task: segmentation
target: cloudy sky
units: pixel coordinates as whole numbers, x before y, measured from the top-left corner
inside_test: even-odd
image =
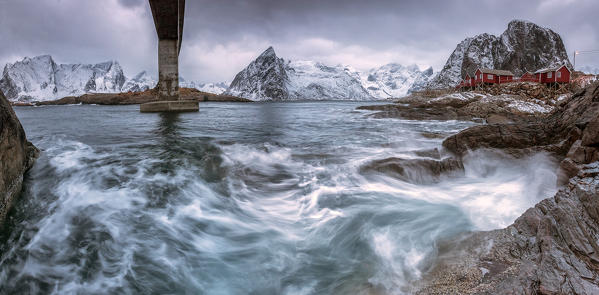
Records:
[[[459,41],[467,37],[482,33],[502,34],[511,19],[524,19],[552,29],[561,35],[570,54],[575,50],[599,50],[599,1],[593,0],[457,0],[451,1],[399,0],[187,0],[183,45],[180,59],[182,76],[189,80],[204,82],[228,81],[271,44],[279,56],[288,59],[301,59],[316,60],[331,64],[345,64],[364,70],[392,62],[404,64],[416,64],[423,68],[431,66],[436,70],[440,69]],[[131,76],[142,70],[157,71],[157,42],[148,0],[0,0],[0,66],[29,56],[51,54],[58,63],[93,63],[117,59],[124,68],[126,75]],[[599,53],[577,56],[577,66],[589,66],[599,69]]]

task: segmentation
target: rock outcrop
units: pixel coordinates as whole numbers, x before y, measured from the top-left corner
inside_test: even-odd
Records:
[[[467,120],[480,121],[485,120],[489,123],[510,122],[533,122],[540,118],[547,116],[555,107],[546,102],[518,95],[490,95],[480,92],[466,92],[462,93],[452,93],[433,98],[416,95],[412,95],[402,99],[394,104],[384,105],[362,106],[357,109],[379,111],[371,115],[377,118],[397,118],[411,120]]]
[[[450,157],[442,159],[430,159],[424,158],[414,159],[390,158],[373,161],[361,167],[361,171],[367,174],[371,172],[383,173],[390,176],[410,183],[425,184],[439,182],[443,177],[456,176],[464,176],[464,166],[460,159]],[[429,156],[427,152],[417,151],[418,154]],[[439,156],[437,151],[435,158]]]
[[[560,168],[559,182],[563,184],[571,177],[577,175],[583,165],[599,160],[599,83],[594,83],[575,94],[566,102],[547,117],[536,122],[517,124],[492,124],[473,127],[451,136],[442,143],[444,147],[455,154],[462,155],[468,151],[483,148],[497,148],[519,153],[529,151],[548,151],[561,161]]]
[[[511,225],[504,229],[486,232],[469,233],[449,241],[441,242],[438,263],[429,271],[417,286],[419,294],[599,294],[599,211],[599,162],[586,166],[562,189],[552,198],[546,199],[527,211]]]
[[[552,153],[561,161],[558,181],[565,185],[553,198],[545,199],[526,212],[507,228],[493,231],[468,233],[440,244],[438,262],[416,285],[419,294],[599,294],[599,100],[599,83],[595,83],[576,94],[559,109],[537,124],[501,124],[478,126],[467,129],[445,140],[443,146],[458,155],[464,154],[467,150],[482,148],[498,148],[523,152],[544,150]]]
[[[24,173],[32,166],[38,153],[38,149],[27,140],[24,130],[4,94],[0,90],[0,226],[2,225],[15,199],[19,195],[21,191]]]
[[[429,82],[429,88],[442,88],[455,87],[467,73],[473,74],[477,68],[488,68],[512,71],[515,75],[520,76],[526,71],[534,71],[545,68],[561,65],[572,67],[560,35],[549,29],[541,27],[533,23],[520,20],[514,20],[508,24],[506,31],[499,36],[487,34],[482,34],[472,38],[468,38],[459,43],[438,75]]]

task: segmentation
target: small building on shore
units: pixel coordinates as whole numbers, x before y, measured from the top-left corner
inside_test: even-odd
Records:
[[[513,73],[509,71],[503,70],[497,70],[485,68],[479,68],[475,73],[475,85],[484,84],[495,84],[508,83],[513,82]]]
[[[559,67],[542,69],[535,72],[536,77],[538,82],[547,84],[556,83],[560,84],[563,83],[569,83],[571,78],[571,72],[569,68],[564,65]]]
[[[520,82],[539,82],[539,75],[531,72],[526,71],[520,78]]]

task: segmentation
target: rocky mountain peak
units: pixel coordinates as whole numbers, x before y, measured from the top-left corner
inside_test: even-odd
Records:
[[[560,65],[571,67],[561,36],[550,29],[539,26],[531,22],[522,20],[514,20],[509,23],[507,28],[499,37],[485,33],[464,40],[457,45],[441,72],[429,83],[428,87],[435,88],[453,87],[468,73],[472,74],[476,69],[481,67],[506,70],[512,71],[515,75],[520,75],[527,71],[535,71],[541,68],[554,67]]]
[[[235,76],[227,92],[229,94],[246,97],[252,99],[260,100],[265,99],[285,99],[289,96],[286,85],[288,78],[284,60],[277,57],[272,45],[261,54],[243,70]]]

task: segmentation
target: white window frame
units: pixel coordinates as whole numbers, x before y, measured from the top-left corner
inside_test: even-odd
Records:
[[[487,79],[493,80],[491,79],[493,79],[493,75],[492,74],[488,74]]]
[[[558,78],[561,78],[561,73],[559,70],[556,74],[557,79]]]
[[[547,78],[552,78],[552,72],[548,72],[547,74]]]

